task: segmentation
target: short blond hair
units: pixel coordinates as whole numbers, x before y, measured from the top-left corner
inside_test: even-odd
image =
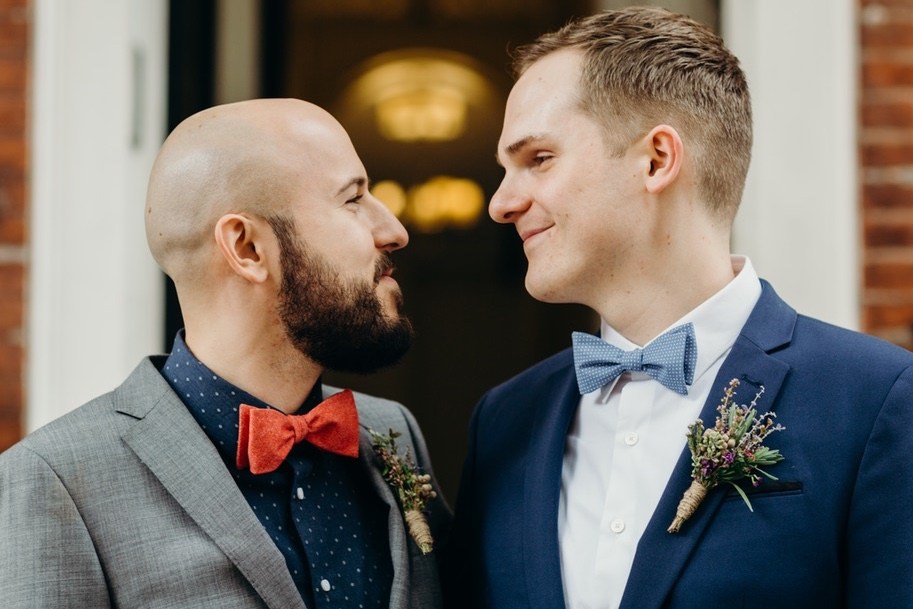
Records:
[[[574,20],[559,30],[541,36],[531,44],[520,47],[514,52],[514,71],[517,76],[542,57],[562,49],[577,49],[584,52],[579,87],[582,108],[601,124],[614,151],[620,154],[657,124],[667,123],[678,130],[694,158],[700,192],[713,214],[731,221],[739,206],[751,156],[752,136],[751,102],[747,82],[738,60],[724,45],[722,39],[707,27],[686,16],[655,7],[632,7],[615,11],[607,11]]]

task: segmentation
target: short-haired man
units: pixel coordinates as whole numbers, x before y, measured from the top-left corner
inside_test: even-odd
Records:
[[[712,31],[688,18],[655,8],[631,8],[582,18],[518,51],[518,79],[509,97],[497,154],[506,174],[489,207],[495,221],[515,225],[529,263],[525,287],[544,302],[585,304],[601,316],[601,338],[575,332],[574,345],[485,394],[473,416],[448,565],[454,571],[453,606],[489,609],[684,609],[714,607],[801,609],[812,607],[913,607],[913,432],[913,355],[897,347],[796,314],[757,274],[747,258],[729,255],[730,235],[749,163],[752,136],[749,91],[738,62]],[[694,463],[685,436],[696,418],[712,429],[732,378],[740,382],[718,429],[696,441]],[[753,436],[738,424],[739,407],[755,400],[756,412],[774,411],[777,420],[759,419]],[[702,500],[681,502],[694,474],[706,493]]]

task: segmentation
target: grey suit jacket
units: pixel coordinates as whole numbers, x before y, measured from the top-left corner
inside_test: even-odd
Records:
[[[0,604],[6,608],[207,608],[305,609],[282,556],[260,524],[211,443],[156,368],[157,358],[146,358],[119,388],[90,402],[32,434],[0,456]],[[394,570],[390,609],[434,609],[441,604],[435,553],[423,556],[406,532],[402,513],[382,475],[366,429],[362,430],[359,458],[379,496],[389,507],[389,540]],[[397,403],[356,393],[361,426],[379,431],[401,431],[400,446],[410,448],[419,466],[431,472],[425,443],[411,414]],[[449,522],[449,510],[441,498],[430,505],[430,525],[441,536]]]

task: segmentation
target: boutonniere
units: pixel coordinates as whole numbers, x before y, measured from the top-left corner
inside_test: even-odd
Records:
[[[692,461],[692,482],[679,503],[674,520],[668,529],[668,533],[676,533],[687,519],[692,516],[709,490],[721,483],[729,483],[734,487],[752,512],[753,508],[746,494],[736,481],[747,477],[756,488],[762,481],[762,476],[772,480],[778,479],[761,468],[784,460],[778,450],[765,447],[762,443],[770,433],[785,429],[782,425],[774,423],[775,414],[768,412],[756,417],[756,405],[764,391],[763,385],[749,405],[735,404],[734,397],[740,381],[732,378],[717,409],[719,413],[713,428],[706,429],[700,419],[689,425],[687,439]]]
[[[384,464],[383,477],[396,494],[409,532],[424,555],[430,553],[433,548],[433,538],[424,513],[426,503],[437,496],[430,483],[431,479],[429,474],[420,474],[407,447],[404,455],[400,455],[395,439],[402,434],[390,430],[387,436],[369,429],[373,442],[373,450]]]

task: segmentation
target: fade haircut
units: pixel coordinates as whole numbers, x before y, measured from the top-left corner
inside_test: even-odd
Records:
[[[737,59],[724,45],[722,39],[708,28],[686,16],[655,7],[633,7],[604,12],[571,21],[561,29],[540,36],[534,43],[517,48],[513,55],[514,74],[518,77],[539,59],[558,50],[575,49],[583,53],[579,90],[581,108],[599,123],[614,154],[620,155],[637,139],[659,124],[668,124],[677,130],[694,158],[700,192],[713,214],[731,223],[740,202],[751,155],[752,133],[751,103],[746,79]]]

